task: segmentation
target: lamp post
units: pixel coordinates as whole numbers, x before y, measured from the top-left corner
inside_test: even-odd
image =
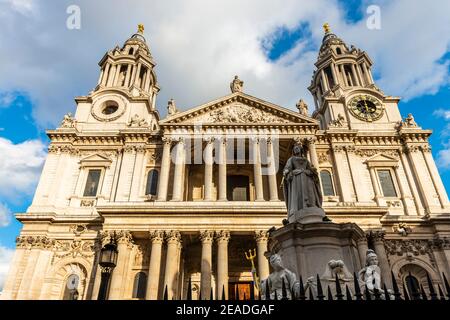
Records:
[[[101,270],[101,282],[98,296],[98,300],[106,300],[107,292],[111,275],[112,272],[116,265],[117,261],[118,252],[117,247],[115,240],[115,234],[111,239],[110,243],[106,244],[101,250],[100,257],[100,262],[99,262]]]

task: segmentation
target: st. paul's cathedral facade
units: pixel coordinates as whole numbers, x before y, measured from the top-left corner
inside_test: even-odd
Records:
[[[432,132],[419,126],[412,115],[402,118],[398,106],[399,98],[386,95],[374,82],[371,71],[372,62],[367,53],[347,44],[326,28],[309,89],[316,105],[313,111],[301,100],[294,111],[246,94],[243,82],[236,76],[230,85],[231,94],[185,111],[178,111],[174,100],[169,101],[167,116],[162,119],[156,109],[156,97],[159,91],[154,62],[140,25],[139,31],[119,47],[107,52],[99,63],[101,70],[97,87],[86,96],[76,98],[77,108],[74,116],[66,115],[59,128],[47,131],[50,141],[48,155],[33,201],[27,212],[15,216],[24,225],[17,239],[17,246],[1,299],[97,299],[101,284],[100,249],[113,240],[117,246],[117,261],[107,289],[107,299],[162,299],[165,293],[168,299],[186,299],[189,279],[193,297],[232,299],[238,291],[241,298],[254,290],[252,265],[245,253],[253,253],[258,278],[265,279],[271,271],[265,253],[268,247],[268,229],[281,226],[286,213],[282,184],[282,170],[295,145],[301,145],[307,158],[319,174],[325,212],[332,222],[355,222],[367,235],[356,244],[360,259],[353,264],[363,268],[367,249],[373,249],[378,256],[383,281],[390,285],[392,272],[400,288],[407,281],[428,289],[427,272],[434,284],[442,284],[442,274],[450,275],[450,206],[447,194],[433,158],[428,140]]]

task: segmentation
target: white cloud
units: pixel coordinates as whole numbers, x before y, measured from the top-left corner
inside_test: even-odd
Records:
[[[0,245],[0,292],[1,292],[5,283],[6,277],[9,270],[9,267],[13,257],[14,251],[14,250]]]
[[[13,203],[19,201],[22,197],[31,195],[39,178],[46,155],[46,146],[39,140],[30,140],[16,145],[9,140],[0,137],[0,200],[4,201],[8,200],[8,203]]]
[[[97,63],[106,51],[125,41],[142,21],[146,27],[146,36],[157,65],[156,71],[162,90],[158,98],[158,106],[164,116],[167,100],[173,97],[182,110],[229,93],[228,84],[236,73],[245,81],[244,92],[292,108],[301,96],[312,102],[307,88],[309,84],[323,33],[321,26],[326,20],[332,25],[332,30],[348,42],[367,51],[374,61],[379,80],[378,85],[388,94],[409,98],[435,92],[448,81],[448,65],[438,63],[448,49],[450,41],[450,2],[443,0],[430,3],[417,0],[381,1],[381,30],[367,30],[365,20],[352,24],[345,22],[341,6],[334,0],[302,1],[287,0],[281,3],[267,0],[190,1],[183,0],[150,2],[146,1],[80,1],[76,3],[81,7],[81,30],[69,30],[65,28],[66,10],[71,1],[33,1],[33,11],[39,13],[26,18],[19,12],[0,3],[0,11],[6,11],[0,22],[0,48],[3,60],[10,62],[1,66],[0,72],[9,76],[0,78],[0,88],[7,90],[19,89],[28,92],[35,103],[34,116],[41,126],[54,126],[65,112],[74,110],[73,97],[87,93],[95,86],[99,71]],[[267,46],[274,39],[268,39],[279,28],[295,29],[300,23],[309,25],[313,36],[310,40],[317,48],[304,50],[294,55],[300,43],[277,62],[268,61],[263,43]],[[16,2],[9,0],[6,5]]]
[[[3,227],[8,226],[11,220],[11,212],[8,207],[4,204],[0,202],[0,227]]]

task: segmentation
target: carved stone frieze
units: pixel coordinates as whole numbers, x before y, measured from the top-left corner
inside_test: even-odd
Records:
[[[203,115],[199,121],[214,123],[290,123],[290,121],[285,119],[281,117],[276,116],[268,112],[245,105],[246,104],[237,103],[224,108],[220,108],[212,111],[205,116]]]
[[[393,255],[402,256],[406,254],[411,254],[415,256],[424,255],[432,253],[432,248],[430,245],[431,240],[416,239],[412,240],[403,240],[391,239],[389,240],[385,240],[384,244],[388,255]]]

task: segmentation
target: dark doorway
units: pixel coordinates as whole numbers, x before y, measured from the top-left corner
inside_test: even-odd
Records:
[[[254,287],[252,282],[236,282],[232,283],[229,283],[229,300],[237,300],[237,295],[239,295],[239,300],[250,300],[250,296],[254,296]]]
[[[249,177],[242,175],[231,175],[227,177],[227,199],[230,201],[249,201]]]

